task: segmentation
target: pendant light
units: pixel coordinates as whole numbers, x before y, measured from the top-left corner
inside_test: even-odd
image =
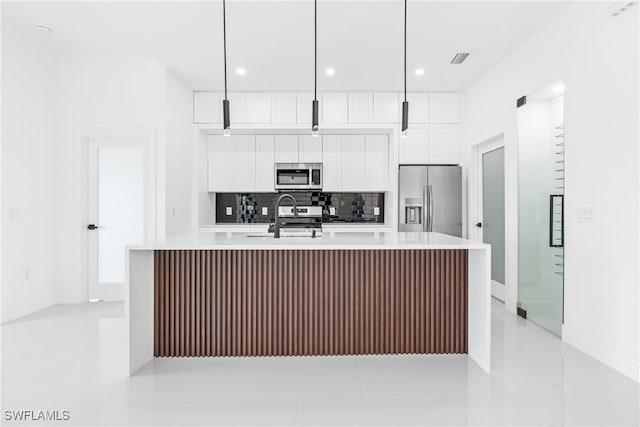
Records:
[[[314,0],[314,99],[312,102],[312,136],[317,137],[319,133],[319,104],[317,98],[317,0]]]
[[[405,0],[404,5],[405,6],[404,11],[404,100],[402,104],[402,121],[401,136],[405,138],[408,136],[408,121],[409,105],[407,99],[407,85],[406,81],[407,71],[407,47],[406,49],[407,41],[407,0]]]
[[[226,45],[226,4],[225,0],[223,0],[223,34],[224,56],[224,89],[223,112],[223,135],[228,137],[231,135],[230,122],[230,115],[229,102],[227,98],[227,68]]]

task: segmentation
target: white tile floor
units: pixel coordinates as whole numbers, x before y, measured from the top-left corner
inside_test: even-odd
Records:
[[[133,378],[126,377],[123,306],[120,302],[57,306],[2,326],[2,411],[22,409],[71,411],[71,420],[57,425],[466,425],[639,425],[639,384],[561,342],[556,336],[505,311],[501,303],[493,301],[493,374],[487,375],[465,356],[398,356],[194,359],[156,359]]]

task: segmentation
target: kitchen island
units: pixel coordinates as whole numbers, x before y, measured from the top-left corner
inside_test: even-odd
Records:
[[[347,355],[352,354],[467,354],[485,371],[490,371],[490,247],[484,244],[437,233],[337,233],[316,238],[294,237],[276,239],[260,234],[200,233],[129,247],[127,256],[126,314],[129,334],[129,369],[131,375],[154,357]]]

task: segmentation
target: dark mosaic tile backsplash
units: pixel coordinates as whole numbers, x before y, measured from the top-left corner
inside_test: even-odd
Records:
[[[323,206],[323,223],[384,223],[384,193],[335,193],[313,192],[296,192],[290,194],[293,194],[299,206]],[[216,223],[268,223],[274,220],[274,205],[280,193],[216,193]],[[268,215],[262,215],[262,207],[268,207]],[[232,207],[232,215],[226,214],[226,207]],[[330,207],[336,207],[335,215],[330,215]],[[379,207],[379,215],[374,215],[374,207]],[[284,205],[290,205],[290,201],[283,201]]]

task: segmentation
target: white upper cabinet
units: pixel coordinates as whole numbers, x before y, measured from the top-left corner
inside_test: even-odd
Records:
[[[408,127],[408,136],[405,138],[399,138],[399,164],[429,164],[428,151],[428,137],[426,125],[414,125]]]
[[[366,135],[365,140],[365,190],[374,191],[384,191],[388,190],[389,182],[389,152],[388,135]]]
[[[339,92],[334,93],[323,93],[322,98],[321,107],[323,114],[320,123],[333,124],[344,124],[348,122],[348,98],[347,93]],[[311,103],[309,103],[309,109],[311,109]]]
[[[233,177],[232,175],[234,166],[231,160],[234,155],[234,148],[231,137],[225,137],[221,135],[214,135],[209,136],[208,145],[208,190],[220,192],[233,191]]]
[[[231,137],[234,147],[235,155],[233,158],[233,185],[234,191],[246,191],[246,189],[251,189],[255,187],[256,167],[256,156],[255,135],[232,135]]]
[[[222,99],[219,93],[209,92],[194,92],[194,101],[193,105],[194,111],[194,123],[197,124],[221,123],[222,121],[221,117]]]
[[[314,98],[314,94],[311,92],[306,92],[304,93],[297,93],[296,98],[297,124],[303,124],[308,125],[309,129],[311,128],[312,120],[312,102]],[[320,123],[321,121],[321,117],[319,117]],[[318,114],[321,115],[321,110]]]
[[[300,135],[298,141],[298,148],[299,152],[298,159],[299,163],[323,163],[323,140],[322,136],[314,137],[310,135]]]
[[[327,92],[318,97],[320,107],[319,116],[320,124],[342,125],[341,124],[397,123],[401,122],[401,111],[404,94],[393,92]],[[312,102],[314,96],[312,92],[289,93],[281,92],[268,93],[248,92],[229,93],[232,127],[236,124],[302,124],[311,126]],[[460,124],[460,95],[456,93],[435,93],[411,92],[406,95],[409,102],[409,123],[414,124],[434,123],[439,124]],[[222,122],[222,106],[223,94],[214,92],[194,92],[194,124],[217,124]]]
[[[273,93],[271,96],[271,110],[272,122],[275,123],[292,124],[297,122],[297,97],[296,93]]]
[[[275,135],[275,162],[280,163],[299,163],[299,146],[298,135]]]
[[[255,191],[260,192],[270,192],[274,191],[275,174],[274,170],[275,156],[275,135],[256,135],[256,141],[255,146],[256,154]],[[245,189],[247,192],[249,189]]]
[[[255,185],[255,162],[256,156],[255,135],[234,135],[227,137],[220,135],[214,135],[209,138],[208,181],[208,190],[218,192],[246,191],[246,189],[253,189]]]
[[[430,130],[429,135],[429,164],[460,164],[460,147],[461,141],[459,129],[459,125],[453,124],[434,124],[429,126]]]
[[[458,93],[433,93],[429,95],[430,101],[430,117],[429,121],[432,123],[460,123],[460,113],[459,115],[460,101]]]
[[[323,178],[322,176],[323,191],[342,191],[342,136],[338,135],[323,135]]]
[[[349,123],[372,123],[373,121],[374,108],[373,103],[373,94],[369,92],[355,92],[348,94],[348,119]]]
[[[374,123],[399,123],[399,115],[398,93],[390,93],[382,92],[373,94],[373,105]]]
[[[366,187],[365,166],[365,135],[342,135],[342,187],[343,191],[362,191]]]
[[[245,113],[246,109],[246,98],[245,93],[239,93],[228,93],[228,98],[230,106],[230,122],[232,130],[235,124],[242,124],[246,123],[246,117]]]
[[[245,93],[245,123],[271,123],[271,93]]]
[[[407,100],[409,103],[409,123],[427,123],[429,120],[429,94],[425,93],[407,93]],[[398,122],[401,122],[402,114],[402,103],[404,100],[404,93],[400,93],[398,101],[398,116],[399,118]]]

